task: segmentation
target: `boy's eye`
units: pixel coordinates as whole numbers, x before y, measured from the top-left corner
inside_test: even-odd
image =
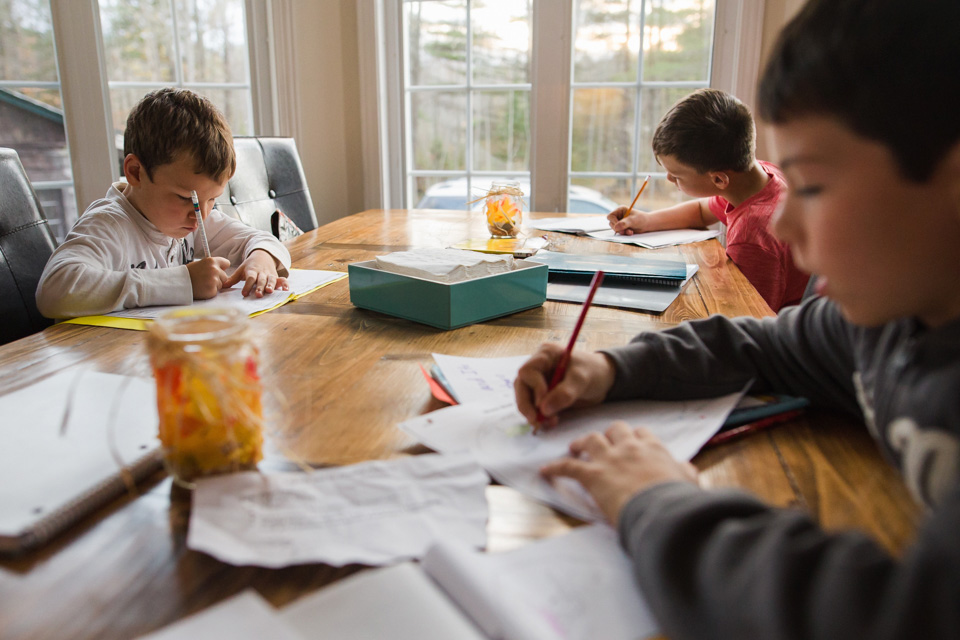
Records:
[[[822,187],[815,185],[810,185],[812,186],[797,187],[792,190],[795,194],[802,197],[806,197],[818,195],[822,191]]]

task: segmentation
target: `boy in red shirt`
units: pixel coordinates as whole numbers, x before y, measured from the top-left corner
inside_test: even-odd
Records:
[[[655,131],[652,146],[658,161],[667,171],[667,178],[684,193],[697,198],[662,210],[647,212],[618,208],[607,216],[615,232],[626,235],[677,228],[704,228],[719,221],[727,225],[727,254],[774,311],[800,301],[809,277],[795,266],[788,246],[769,231],[769,223],[786,189],[783,175],[774,164],[756,160],[754,153],[754,122],[748,108],[737,99],[719,90],[703,89],[695,92],[676,103],[662,119]]]

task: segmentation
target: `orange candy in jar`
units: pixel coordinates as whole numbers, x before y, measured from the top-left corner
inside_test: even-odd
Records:
[[[259,352],[249,337],[247,316],[238,310],[230,308],[186,309],[166,312],[153,323],[148,338],[148,347],[156,381],[160,439],[163,446],[165,464],[178,484],[189,487],[192,480],[200,476],[255,468],[262,458],[263,426],[261,393],[262,387],[258,371]]]
[[[523,200],[523,195],[518,182],[493,182],[485,198],[485,209],[488,227],[492,236],[496,238],[515,238],[519,235],[522,216]]]

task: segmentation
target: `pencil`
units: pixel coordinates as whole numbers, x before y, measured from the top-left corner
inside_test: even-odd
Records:
[[[720,431],[707,441],[705,447],[718,445],[765,428],[791,420],[803,414],[804,409],[794,409],[757,420],[753,422],[729,429]]]
[[[555,388],[563,378],[570,361],[573,349],[579,333],[583,325],[586,316],[596,292],[604,278],[604,272],[598,270],[592,279],[589,291],[583,305],[578,319],[570,339],[564,352],[554,371],[553,375],[548,386],[547,393]],[[538,408],[537,417],[537,423],[533,425],[533,432],[537,433],[540,424],[544,418]]]
[[[203,217],[201,213],[198,196],[195,190],[191,191],[191,195],[195,213],[197,217],[201,240],[205,254],[205,257],[211,257],[211,255],[205,230],[205,227]]]
[[[637,201],[647,185],[649,180],[651,176],[647,175],[627,211],[628,216],[631,209],[632,210]]]

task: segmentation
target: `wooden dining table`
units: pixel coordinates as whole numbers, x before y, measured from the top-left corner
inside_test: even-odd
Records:
[[[270,445],[261,470],[297,469],[295,462],[319,467],[418,454],[429,451],[395,426],[401,421],[445,406],[432,396],[419,366],[430,367],[433,353],[488,357],[530,354],[543,342],[566,343],[577,321],[580,304],[548,301],[541,307],[448,331],[352,306],[346,278],[250,321],[260,353]],[[18,556],[0,556],[0,639],[15,640],[30,638],[132,638],[157,629],[251,587],[277,607],[365,568],[308,564],[279,569],[232,566],[185,546],[190,516],[190,493],[173,485],[165,472],[156,472],[131,492],[94,511],[43,547]],[[787,423],[700,452],[694,459],[705,487],[740,487],[775,505],[806,510],[827,530],[860,529],[897,555],[911,542],[921,516],[896,472],[882,458],[862,423],[812,410]],[[610,253],[681,258],[700,268],[667,311],[659,315],[594,306],[579,335],[576,349],[593,350],[623,344],[642,331],[656,331],[711,314],[763,317],[773,313],[715,240],[652,250],[559,233],[546,233],[551,250],[581,253]],[[347,272],[347,264],[395,251],[427,247],[439,248],[486,234],[482,215],[453,211],[421,210],[369,210],[337,220],[287,242],[295,267]],[[0,393],[6,393],[70,368],[151,377],[143,332],[60,323],[34,335],[0,347]],[[488,551],[495,553],[563,532],[580,523],[501,485],[488,486]],[[558,214],[534,214],[524,222],[525,233],[540,235],[530,219]],[[53,467],[35,473],[57,473]]]

